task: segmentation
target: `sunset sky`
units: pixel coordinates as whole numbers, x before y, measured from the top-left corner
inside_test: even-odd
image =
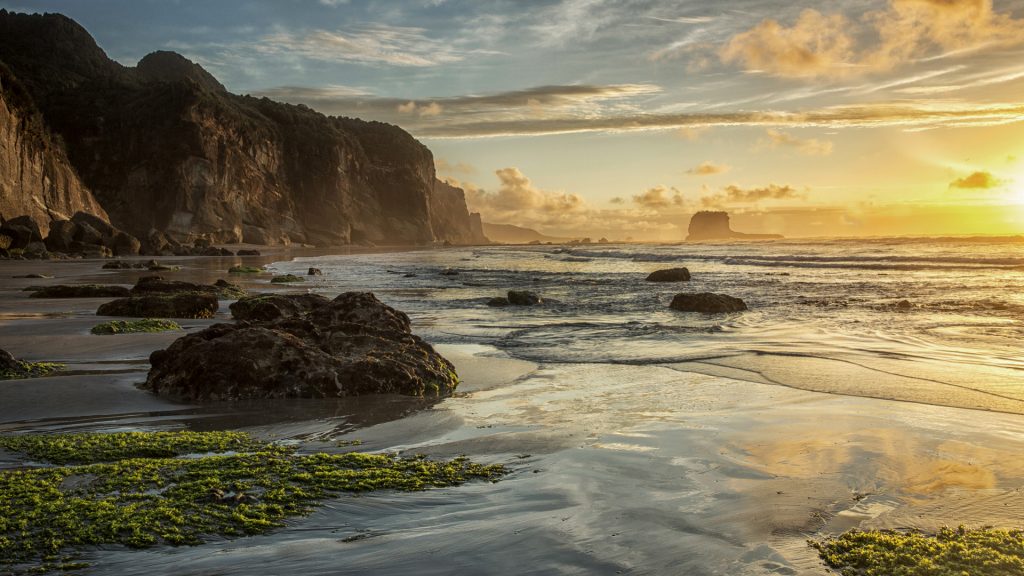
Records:
[[[439,176],[459,183],[486,221],[524,225],[555,235],[680,240],[694,210],[729,209],[737,229],[797,236],[1024,232],[1024,0],[909,0],[794,2],[771,0],[661,1],[557,1],[429,0],[418,1],[296,0],[275,2],[73,1],[0,2],[8,10],[62,12],[84,24],[110,56],[129,66],[154,49],[174,50],[203,65],[233,91],[306,104],[325,113],[382,120],[402,126],[434,150]]]

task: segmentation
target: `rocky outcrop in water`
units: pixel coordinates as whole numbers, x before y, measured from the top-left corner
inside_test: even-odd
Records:
[[[59,14],[19,14],[0,10],[0,57],[19,80],[51,130],[66,142],[71,171],[59,157],[3,148],[13,159],[29,158],[35,172],[50,175],[54,195],[85,203],[87,186],[103,209],[89,210],[77,205],[59,209],[65,215],[81,209],[102,216],[104,209],[116,226],[146,240],[159,233],[179,242],[189,242],[199,235],[216,243],[286,244],[296,242],[320,245],[366,244],[425,244],[436,240],[460,243],[483,239],[473,218],[451,190],[434,197],[435,175],[431,152],[399,127],[381,123],[325,116],[301,105],[288,105],[262,98],[234,95],[198,65],[172,52],[153,52],[131,69],[109,59],[83,27]],[[38,188],[18,184],[16,204],[24,214]]]
[[[703,292],[705,293],[682,293],[675,295],[670,304],[670,308],[681,311],[688,312],[715,313],[737,312],[747,310],[746,304],[742,299],[722,294]]]
[[[780,239],[784,237],[776,234],[748,234],[732,230],[729,223],[730,218],[727,212],[721,211],[700,211],[692,216],[689,224],[687,241],[721,240],[730,239],[746,239],[750,240],[769,239]]]
[[[688,269],[684,267],[676,268],[658,270],[651,273],[644,279],[649,282],[677,282],[688,281],[692,278]]]
[[[276,295],[274,303],[249,301],[231,310],[238,316],[254,319],[236,324],[218,324],[175,341],[168,349],[154,352],[150,358],[152,366],[144,387],[158,394],[194,401],[259,398],[310,397],[323,398],[375,393],[397,393],[419,396],[441,396],[450,394],[459,382],[453,366],[428,344],[411,333],[408,316],[381,303],[371,293],[344,293],[332,301],[320,302],[302,295]],[[288,299],[296,299],[295,306],[282,305]]]

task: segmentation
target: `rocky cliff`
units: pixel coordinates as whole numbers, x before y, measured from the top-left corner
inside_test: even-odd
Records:
[[[69,160],[116,226],[144,238],[155,229],[183,242],[202,235],[216,242],[242,241],[263,244],[301,242],[327,246],[352,243],[418,244],[464,236],[462,228],[450,231],[445,226],[463,216],[431,213],[435,177],[431,152],[402,129],[381,123],[325,116],[305,107],[231,94],[203,68],[172,52],[153,52],[131,69],[110,60],[80,25],[58,14],[26,15],[0,10],[0,56],[24,85],[50,129],[66,141]],[[452,202],[435,202],[436,210],[445,210]]]
[[[730,218],[727,212],[721,211],[700,211],[692,216],[689,224],[687,241],[719,240],[726,239],[781,239],[782,235],[772,234],[748,234],[732,230],[730,226]]]
[[[69,219],[80,210],[106,218],[106,214],[94,197],[82,183],[67,157],[61,141],[51,135],[28,93],[4,65],[0,62],[0,218],[6,221],[20,216],[28,216],[37,223],[43,238],[48,234],[50,220]]]
[[[490,241],[484,234],[482,221],[479,213],[470,213],[466,203],[464,190],[439,180],[435,180],[430,203],[432,229],[435,229],[435,241],[456,244],[486,244]]]

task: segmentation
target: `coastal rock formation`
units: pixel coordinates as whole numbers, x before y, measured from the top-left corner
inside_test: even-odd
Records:
[[[159,235],[183,243],[200,236],[214,243],[288,244],[294,242],[328,246],[355,243],[378,244],[424,244],[438,240],[459,243],[483,239],[461,196],[448,189],[434,196],[435,174],[432,153],[397,126],[348,118],[328,117],[303,106],[232,94],[198,65],[172,52],[153,52],[131,69],[111,60],[80,25],[59,14],[21,14],[0,10],[0,57],[23,87],[24,102],[34,102],[47,126],[67,144],[67,163],[56,146],[47,147],[44,131],[36,146],[22,146],[26,113],[12,114],[8,103],[0,117],[0,134],[15,145],[0,146],[12,164],[31,168],[0,176],[11,184],[12,207],[2,206],[3,217],[34,213],[48,221],[81,211],[109,218],[117,227],[146,240],[145,252],[156,255],[167,249]],[[42,209],[30,211],[41,187],[50,191],[53,214]],[[103,208],[90,201],[86,186]]]
[[[408,316],[381,303],[372,293],[344,293],[332,301],[321,302],[298,295],[280,295],[271,300],[241,300],[232,312],[241,317],[265,317],[273,319],[247,321],[236,324],[218,324],[175,341],[168,349],[154,352],[150,358],[152,366],[144,387],[156,393],[193,401],[258,398],[309,397],[335,397],[373,393],[397,393],[422,396],[438,396],[450,394],[459,382],[453,366],[429,345],[411,333]],[[284,303],[289,299],[295,303],[290,309]]]
[[[129,289],[122,286],[110,285],[100,285],[89,284],[85,285],[56,285],[41,287],[30,294],[31,298],[76,298],[127,297],[130,293]]]
[[[200,293],[176,293],[162,294],[158,293],[120,298],[104,304],[98,308],[96,314],[100,316],[108,316],[150,318],[183,318],[187,319],[204,318],[212,318],[216,313],[219,307],[217,295]]]
[[[689,281],[691,277],[688,269],[684,267],[676,268],[658,270],[651,273],[644,279],[649,282],[674,282]]]
[[[235,299],[242,298],[247,295],[246,291],[237,285],[221,279],[210,285],[165,279],[157,275],[141,277],[130,291],[130,296],[138,296],[183,293],[190,293],[211,294],[220,299]]]
[[[772,234],[748,234],[732,230],[729,223],[730,218],[727,212],[721,211],[700,211],[692,216],[689,224],[687,241],[719,240],[730,239],[747,239],[751,240],[768,239],[782,239],[782,235]]]
[[[490,240],[494,242],[509,244],[527,244],[531,243],[538,244],[545,242],[558,243],[566,242],[571,239],[545,235],[532,229],[508,224],[499,224],[483,222],[482,227],[483,231]]]
[[[746,304],[742,299],[726,295],[704,292],[706,293],[681,293],[676,295],[670,304],[670,308],[681,311],[690,312],[715,313],[737,312],[747,310]]]
[[[470,213],[467,207],[464,190],[439,180],[435,180],[430,203],[432,228],[435,232],[435,241],[453,244],[486,244],[491,243],[484,234],[482,221],[479,213]]]
[[[26,215],[39,229],[38,240],[42,240],[49,233],[51,220],[68,219],[77,212],[84,211],[106,219],[106,213],[82,182],[68,158],[61,140],[52,135],[29,93],[4,64],[0,61],[0,219],[7,220]],[[0,60],[5,56],[6,51],[0,51]]]
[[[230,305],[230,310],[234,319],[241,321],[270,321],[307,314],[312,310],[323,306],[331,302],[327,298],[318,294],[307,293],[299,294],[261,294],[240,299]]]

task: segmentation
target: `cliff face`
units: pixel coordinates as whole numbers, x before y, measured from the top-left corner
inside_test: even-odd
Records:
[[[490,242],[483,232],[483,224],[479,213],[470,213],[466,204],[464,190],[450,185],[440,180],[435,180],[433,190],[430,201],[431,221],[435,234],[435,240],[439,242],[447,242],[453,244],[486,244]]]
[[[308,108],[231,94],[201,67],[172,52],[156,52],[142,59],[135,69],[110,61],[85,30],[62,15],[21,15],[0,10],[0,56],[24,83],[50,128],[66,141],[72,165],[118,227],[144,238],[152,228],[184,241],[201,234],[219,242],[342,244],[365,242],[414,244],[465,237],[462,225],[442,213],[432,217],[431,206],[435,177],[431,152],[400,128],[380,123],[324,116]]]
[[[784,237],[776,234],[748,234],[731,230],[728,213],[723,211],[700,211],[692,216],[689,224],[687,241],[719,240],[724,239],[779,239]]]
[[[82,183],[69,161],[60,141],[52,137],[28,94],[4,65],[0,63],[0,218],[5,220],[26,215],[37,223],[43,236],[48,233],[50,220],[69,219],[78,211],[90,213],[106,219],[106,214],[93,196]]]

